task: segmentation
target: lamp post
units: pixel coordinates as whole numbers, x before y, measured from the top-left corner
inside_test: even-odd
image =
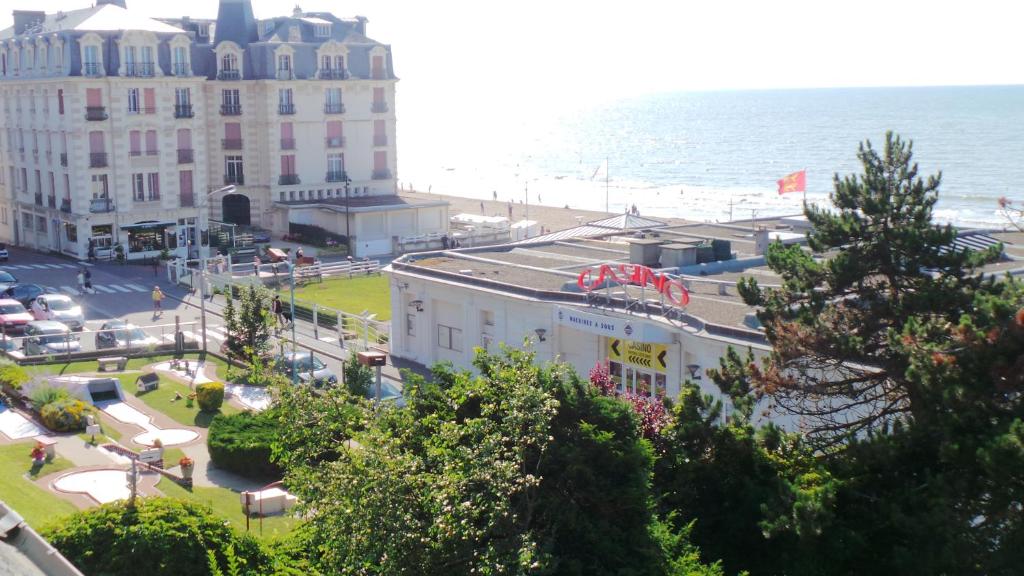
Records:
[[[345,206],[346,228],[346,255],[351,258],[352,255],[352,248],[350,236],[349,190],[351,180],[348,176],[346,171],[342,170],[342,180],[344,184],[345,196]]]
[[[202,239],[201,234],[197,236],[200,249],[200,263],[199,268],[201,321],[202,347],[203,353],[207,352],[206,316],[205,273],[206,268],[205,257],[202,253]],[[209,208],[209,200],[212,195],[219,193],[233,193],[236,189],[235,185],[229,185],[208,192],[204,198],[204,202],[196,207],[196,219],[191,230],[186,235],[186,268],[188,265],[188,260],[190,256],[190,240],[193,231],[198,229],[201,218],[201,210],[204,208]]]

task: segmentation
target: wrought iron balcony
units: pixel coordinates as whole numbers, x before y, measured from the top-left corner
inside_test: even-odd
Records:
[[[34,200],[35,204],[39,206],[43,206],[43,195],[41,192],[37,192],[34,196]]]
[[[61,202],[60,209],[61,212],[70,213],[72,212],[71,205],[71,198],[63,198]]]
[[[345,146],[346,141],[344,137],[329,137],[325,138],[325,146],[328,148],[341,148]]]
[[[52,195],[51,195],[47,197],[47,204],[49,208],[53,208],[55,209],[57,207],[56,196]]]
[[[389,107],[387,102],[373,102],[370,110],[374,113],[384,113],[389,111]]]
[[[291,104],[279,104],[279,114],[284,115],[291,115],[295,114],[295,106],[292,102]]]
[[[193,118],[194,114],[192,105],[188,104],[189,105],[175,105],[174,112],[174,118]]]
[[[151,62],[146,62],[144,63],[126,63],[126,76],[133,77],[154,77],[154,64]]]
[[[347,178],[346,172],[342,170],[343,171],[327,171],[325,181],[328,182],[345,182]]]
[[[172,71],[173,75],[178,76],[191,76],[192,72],[189,63],[185,62],[174,62],[172,65]]]
[[[386,134],[378,134],[374,136],[374,146],[388,146],[388,139]]]
[[[241,74],[239,70],[222,70],[218,73],[217,78],[219,80],[241,80]]]
[[[95,168],[108,167],[108,154],[104,152],[99,153],[90,153],[90,167]]]
[[[241,150],[243,147],[243,139],[222,139],[222,149],[227,150]]]
[[[108,213],[114,211],[114,207],[113,200],[109,198],[94,198],[90,200],[90,213]]]
[[[87,121],[100,121],[108,119],[108,115],[104,106],[88,106],[86,109],[86,113],[85,117]]]
[[[180,207],[185,208],[190,208],[195,207],[194,201],[194,197],[193,193],[190,192],[186,193],[182,193],[179,198]]]
[[[294,79],[294,75],[292,71],[283,69],[278,69],[275,77],[279,80],[290,80]]]
[[[224,177],[224,184],[226,185],[231,184],[244,185],[244,174],[226,174]]]
[[[318,71],[317,78],[325,80],[340,80],[349,78],[349,74],[346,70],[338,69],[322,69]]]
[[[300,183],[300,177],[296,174],[283,174],[279,176],[279,185],[295,185]]]
[[[240,104],[226,104],[221,106],[221,114],[226,116],[230,116],[241,115],[242,111],[242,108]]]
[[[341,114],[345,113],[346,109],[343,103],[327,102],[324,106],[324,112],[327,114]]]
[[[159,154],[158,150],[154,149],[148,149],[144,152],[146,156],[158,156]]]
[[[143,153],[142,152],[142,151],[137,149],[133,149],[129,151],[129,157],[141,157]]]
[[[294,150],[296,146],[296,142],[294,138],[282,138],[280,141],[280,148],[283,150]]]
[[[98,77],[104,75],[104,71],[102,65],[99,63],[91,62],[87,62],[82,65],[82,75],[90,77]]]
[[[60,154],[60,165],[63,167],[67,167],[68,163],[68,156],[66,152]]]
[[[177,164],[186,164],[194,162],[194,149],[177,149]]]
[[[389,169],[385,169],[383,170],[374,170],[372,173],[372,180],[384,180],[392,178],[392,175]]]

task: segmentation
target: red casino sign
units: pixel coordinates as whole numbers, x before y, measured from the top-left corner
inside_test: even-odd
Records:
[[[589,268],[580,273],[578,277],[578,285],[582,290],[589,292],[601,287],[607,282],[612,282],[621,285],[628,285],[645,286],[654,288],[670,302],[678,306],[683,307],[689,303],[689,293],[680,280],[672,278],[665,274],[657,274],[648,267],[634,264],[603,264],[596,269]]]

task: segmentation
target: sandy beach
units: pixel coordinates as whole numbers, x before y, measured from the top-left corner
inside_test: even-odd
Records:
[[[611,215],[604,212],[554,206],[530,204],[528,208],[529,219],[536,221],[547,231],[563,230],[580,224],[605,218]],[[398,196],[419,201],[444,199],[451,204],[449,211],[450,215],[462,213],[480,214],[482,204],[484,215],[509,217],[509,202],[503,201],[483,200],[442,194],[407,191],[401,191]],[[514,202],[512,206],[512,222],[527,218],[527,205]],[[656,215],[640,214],[672,224],[683,224],[692,222],[684,219],[660,217]]]

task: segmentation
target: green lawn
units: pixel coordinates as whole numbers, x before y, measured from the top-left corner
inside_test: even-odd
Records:
[[[97,373],[97,360],[86,360],[67,363],[57,363],[40,365],[24,366],[25,370],[31,375],[49,374],[54,375],[68,375],[80,373]],[[148,365],[173,359],[173,355],[162,355],[146,358],[131,358],[126,365],[126,370],[139,370]],[[218,358],[208,355],[206,361],[215,365],[217,377],[223,379],[226,374],[226,364]],[[184,354],[183,359],[198,360],[198,353]],[[114,372],[109,372],[112,377],[120,373]],[[134,377],[130,383],[134,388]]]
[[[32,526],[37,529],[59,517],[75,512],[77,508],[69,502],[31,483],[27,478],[32,468],[32,462],[29,455],[34,445],[33,440],[9,445],[0,446],[0,498],[19,513]],[[71,462],[61,457],[57,457],[37,471],[36,476],[43,476],[74,467]]]
[[[207,506],[216,514],[229,521],[232,526],[240,532],[244,532],[246,527],[246,520],[241,507],[239,493],[225,488],[203,487],[193,487],[190,491],[165,478],[161,479],[156,487],[169,497],[187,499]],[[272,516],[263,518],[263,530],[262,539],[269,540],[287,534],[302,521],[298,518],[287,516]],[[250,532],[253,536],[260,537],[260,519],[256,517],[249,519],[250,527]]]
[[[225,402],[219,412],[213,413],[199,411],[198,406],[194,401],[191,408],[187,406],[187,396],[192,392],[187,385],[174,381],[161,375],[158,389],[147,392],[135,392],[136,397],[155,410],[163,413],[178,422],[185,425],[207,428],[214,416],[219,413],[232,414],[240,412],[240,410]],[[135,375],[125,375],[121,377],[122,387],[126,390],[133,390]],[[175,399],[176,394],[180,394],[181,399]]]
[[[388,321],[391,317],[390,289],[387,277],[382,274],[376,275],[326,279],[321,283],[313,282],[296,290],[295,295],[296,299],[319,304],[353,314],[360,314],[365,310],[377,315],[377,320]],[[290,295],[287,290],[281,292],[282,298],[286,306]]]
[[[102,436],[97,436],[96,441],[97,444],[101,444],[105,442],[104,437],[109,440],[116,442],[120,441],[122,434],[119,430],[112,426],[105,423],[103,419],[107,418],[98,410],[95,414],[96,420],[101,426],[102,432]],[[92,437],[84,432],[80,432],[78,437],[87,442],[91,442]]]

